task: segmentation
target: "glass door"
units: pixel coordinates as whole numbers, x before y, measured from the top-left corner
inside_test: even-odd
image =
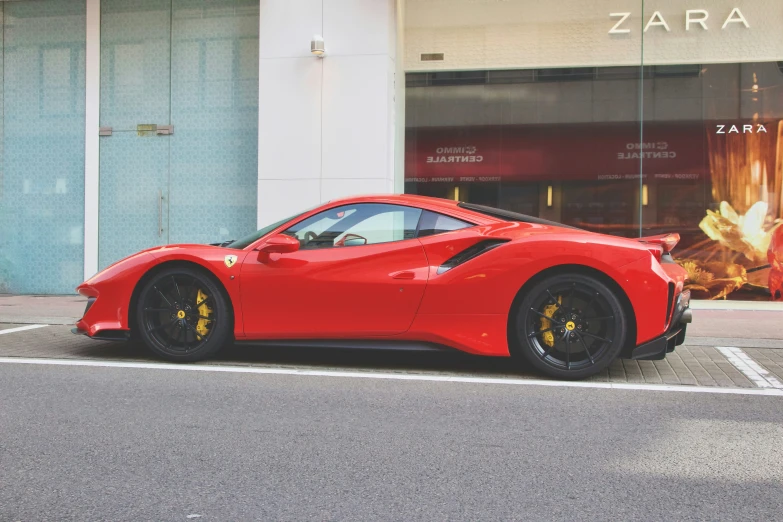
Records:
[[[138,250],[158,245],[189,242],[208,243],[241,237],[255,230],[257,191],[258,87],[258,0],[101,0],[101,112],[99,262],[101,268]]]
[[[259,0],[172,0],[171,93],[171,119],[175,132],[170,138],[170,243],[210,243],[239,238],[256,230],[257,217],[258,149],[258,60]]]
[[[104,268],[115,261],[144,248],[168,243],[168,191],[170,135],[166,133],[170,125],[171,105],[171,0],[101,0],[100,181],[99,242],[99,267]]]

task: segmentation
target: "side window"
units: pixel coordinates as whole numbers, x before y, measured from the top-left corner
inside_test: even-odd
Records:
[[[454,218],[440,214],[424,210],[419,227],[418,237],[424,237],[445,232],[457,230],[474,226],[473,224]]]
[[[310,249],[357,246],[382,243],[414,238],[417,224],[422,211],[416,208],[385,204],[354,204],[335,208],[319,213],[296,224],[282,233],[298,238],[302,249]]]

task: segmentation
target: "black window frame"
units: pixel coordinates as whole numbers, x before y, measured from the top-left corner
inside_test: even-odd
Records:
[[[421,209],[422,211],[418,221],[415,233],[415,238],[431,237],[437,235],[473,227],[477,226],[476,224],[468,221],[441,213],[426,209]],[[422,223],[428,213],[429,214],[437,217],[443,217],[464,223],[466,226],[461,228],[450,230],[445,230],[438,232],[436,231],[431,234],[424,235],[420,235]]]
[[[457,206],[465,209],[492,217],[503,221],[520,222],[545,225],[580,230],[579,228],[540,218],[487,206],[461,202]]]

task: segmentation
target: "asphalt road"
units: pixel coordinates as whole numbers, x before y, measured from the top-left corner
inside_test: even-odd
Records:
[[[0,364],[0,520],[159,520],[163,521],[314,520],[712,520],[780,518],[783,495],[783,397],[519,385],[148,369],[11,364]]]

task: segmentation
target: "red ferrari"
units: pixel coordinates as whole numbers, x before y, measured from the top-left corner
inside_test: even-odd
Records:
[[[76,291],[89,299],[75,332],[99,339],[141,339],[155,354],[173,361],[198,361],[213,355],[229,341],[281,346],[328,346],[402,349],[455,349],[479,355],[522,357],[547,376],[582,379],[605,369],[615,358],[660,359],[684,341],[686,325],[691,319],[688,291],[682,291],[686,272],[672,260],[670,252],[680,238],[676,234],[629,239],[597,234],[532,217],[478,205],[412,195],[384,195],[338,199],[264,228],[247,237],[215,245],[185,244],[151,248],[117,262],[80,285]]]

